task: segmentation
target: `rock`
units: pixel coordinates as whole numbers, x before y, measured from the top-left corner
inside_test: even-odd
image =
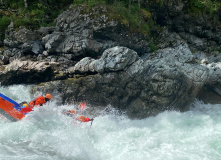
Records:
[[[64,37],[65,36],[61,33],[57,32],[54,33],[49,35],[46,35],[46,36],[42,38],[43,43],[45,44],[45,48],[46,48],[48,53],[52,53],[56,51],[57,46],[59,46],[59,45],[63,39]]]
[[[148,37],[138,33],[132,33],[128,34],[129,30],[126,26],[122,26],[120,16],[116,15],[109,10],[104,6],[96,7],[92,7],[91,10],[92,13],[88,12],[84,6],[78,6],[70,9],[60,14],[56,20],[56,25],[58,28],[58,30],[50,34],[46,35],[43,39],[45,46],[46,50],[50,53],[64,53],[62,54],[72,53],[75,57],[84,56],[94,56],[92,57],[100,56],[103,51],[109,47],[112,47],[117,44],[123,45],[129,47],[142,53],[150,51],[148,42],[147,44]],[[121,34],[118,33],[121,32]]]
[[[4,45],[2,41],[0,39],[0,47],[2,47]]]
[[[214,63],[221,62],[221,56],[220,52],[215,52],[215,53],[208,57],[208,59],[209,63],[213,63],[214,61]]]
[[[206,81],[204,87],[203,85],[202,91],[198,94],[197,98],[201,100],[205,103],[216,104],[220,104],[221,102],[221,63],[219,62],[217,63],[211,63],[204,65],[209,71],[209,75]]]
[[[154,53],[144,56],[138,57],[136,52],[127,48],[118,46],[107,50],[102,54],[101,58],[96,60],[89,57],[84,58],[73,67],[69,67],[69,72],[76,74],[81,73],[87,75],[79,78],[71,78],[67,80],[58,81],[54,82],[50,82],[52,86],[56,85],[57,90],[59,90],[60,95],[65,103],[73,103],[73,99],[68,98],[73,97],[80,101],[86,99],[88,103],[94,106],[107,106],[109,104],[126,112],[129,117],[134,118],[143,118],[155,115],[166,110],[173,110],[186,111],[208,81],[209,77],[216,79],[220,77],[213,77],[214,73],[210,74],[209,68],[204,65],[201,65],[195,62],[195,58],[192,54],[187,44],[183,43],[173,48],[167,48],[159,50]],[[36,89],[45,92],[51,91],[50,84],[47,83],[47,87],[44,85]]]
[[[28,42],[23,44],[22,47],[22,52],[27,53],[41,54],[43,51],[43,46],[41,42],[39,41],[28,41]]]
[[[32,31],[25,28],[21,28],[18,30],[16,30],[12,28],[10,28],[7,32],[6,37],[4,41],[4,45],[6,46],[8,50],[11,50],[15,48],[21,50],[21,52],[31,54],[41,54],[43,51],[44,46],[43,46],[41,41],[42,35],[37,31]]]
[[[44,52],[42,53],[44,56],[48,56],[50,54],[46,51],[42,51]]]
[[[214,15],[217,15],[219,11],[216,11],[212,14],[208,14],[201,10],[197,10],[193,7],[197,4],[192,4],[188,1],[178,0],[165,0],[163,1],[159,1],[155,2],[153,1],[149,1],[146,4],[150,9],[152,19],[159,25],[164,28],[167,28],[170,32],[174,33],[179,34],[184,41],[187,42],[190,48],[194,53],[199,51],[204,52],[211,52],[220,50],[221,39],[221,35],[220,28],[221,26],[218,19],[214,19]],[[159,32],[156,26],[154,30],[157,35],[161,36],[161,28]],[[168,43],[167,41],[163,42],[162,40],[162,44],[156,44],[161,47],[164,43]],[[160,40],[160,37],[156,38]],[[169,37],[170,33],[168,36]]]
[[[34,43],[31,51],[36,54],[41,54],[43,51],[43,47],[41,42],[39,41],[35,41]]]
[[[52,62],[51,64],[43,62],[22,61],[21,61],[17,59],[15,60],[9,64],[4,66],[4,70],[0,73],[0,80],[3,86],[4,85],[17,84],[21,83],[25,83],[32,84],[51,80],[53,76],[52,67],[51,68]]]
[[[105,63],[105,71],[118,71],[123,70],[128,66],[135,62],[138,58],[138,54],[134,51],[125,47],[117,47],[119,46],[105,50],[102,56],[101,55],[101,59],[103,59]]]
[[[84,58],[80,61],[73,67],[71,67],[68,69],[69,73],[74,74],[72,73],[78,72],[83,73],[88,72],[92,72],[96,71],[92,68],[89,68],[89,66],[91,63],[92,62],[95,60],[89,57],[86,57]]]
[[[54,32],[55,30],[56,32],[56,27],[41,27],[38,31],[41,36],[42,37],[43,37]]]
[[[207,65],[208,64],[208,60],[206,59],[202,59],[201,62],[201,64]]]
[[[88,8],[85,6],[75,6],[59,15],[56,21],[56,27],[44,27],[34,31],[29,30],[25,28],[14,29],[13,24],[9,26],[5,36],[4,47],[0,54],[0,80],[2,85],[7,85],[23,83],[28,83],[32,84],[51,81],[50,83],[45,83],[40,86],[36,85],[36,90],[47,92],[55,92],[60,95],[61,103],[71,103],[75,100],[87,100],[91,105],[102,109],[108,105],[118,108],[126,112],[129,117],[134,118],[145,118],[159,113],[166,110],[173,110],[186,111],[195,98],[204,97],[208,93],[212,98],[206,98],[206,102],[220,103],[221,89],[220,76],[220,58],[219,54],[221,39],[220,25],[207,15],[203,14],[191,15],[187,13],[186,8],[188,1],[174,0],[159,1],[164,4],[159,6],[159,2],[147,3],[150,9],[149,19],[156,20],[157,25],[151,31],[151,36],[155,36],[153,40],[149,40],[149,35],[138,32],[131,32],[128,26],[123,23],[122,17],[113,12],[109,8],[102,5]]]
[[[39,34],[35,31],[34,32],[29,30],[25,28],[22,28],[17,31],[13,29],[9,30],[6,35],[4,42],[4,45],[8,47],[15,48],[21,48],[21,45],[25,43],[29,43],[27,42],[32,41],[39,40],[40,38]]]
[[[70,73],[78,72],[82,73],[89,72],[96,72],[103,73],[101,72],[120,71],[126,69],[126,67],[130,65],[135,62],[138,58],[138,54],[134,51],[125,47],[116,46],[116,47],[105,50],[103,54],[100,59],[96,60],[92,59],[88,57],[83,58],[82,60],[75,65],[75,67],[70,69]]]
[[[9,62],[9,58],[2,55],[0,55],[1,64],[8,64]]]
[[[40,71],[40,70],[44,70],[48,67],[47,63],[43,62],[38,62],[24,61],[14,60],[14,61],[5,67],[5,72],[12,71],[12,70],[14,71],[19,69],[22,70],[29,70],[34,69]]]

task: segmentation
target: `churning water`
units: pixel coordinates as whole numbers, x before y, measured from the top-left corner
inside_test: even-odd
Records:
[[[49,103],[40,108],[36,108],[29,117],[17,122],[11,122],[3,117],[0,117],[0,160],[221,160],[221,105],[216,105],[204,104],[199,101],[195,101],[190,111],[182,113],[175,111],[166,111],[156,116],[140,120],[131,120],[124,116],[115,113],[103,114],[95,118],[92,127],[90,122],[86,123],[75,123],[72,118],[61,114],[61,109],[73,107],[68,105],[60,106],[56,106],[54,102]],[[28,92],[31,86],[26,86],[16,85],[18,86],[0,87],[0,92],[18,102],[25,101],[30,101],[33,95]]]

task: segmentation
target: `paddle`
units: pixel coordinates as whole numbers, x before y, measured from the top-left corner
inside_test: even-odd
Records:
[[[92,118],[90,127],[91,127],[93,122],[94,118]]]

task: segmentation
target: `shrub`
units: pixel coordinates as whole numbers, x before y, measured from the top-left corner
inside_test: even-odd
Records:
[[[4,38],[4,33],[10,23],[10,19],[6,16],[2,16],[0,19],[0,39],[3,40]]]

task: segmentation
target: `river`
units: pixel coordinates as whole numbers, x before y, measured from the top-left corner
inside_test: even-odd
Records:
[[[78,106],[67,105],[57,106],[55,100],[42,107],[36,108],[30,115],[18,122],[11,122],[0,115],[0,160],[221,160],[221,104],[213,105],[209,104],[205,104],[197,100],[191,105],[191,110],[182,113],[175,111],[166,111],[156,116],[140,120],[132,120],[114,110],[107,114],[102,114],[94,118],[92,125],[91,122],[85,123],[78,123],[73,119],[61,113],[62,109],[69,108],[75,108]],[[6,87],[0,87],[0,92],[18,102],[25,101],[29,101],[34,97],[29,92],[32,86],[16,85]],[[91,115],[86,115],[91,118]]]

